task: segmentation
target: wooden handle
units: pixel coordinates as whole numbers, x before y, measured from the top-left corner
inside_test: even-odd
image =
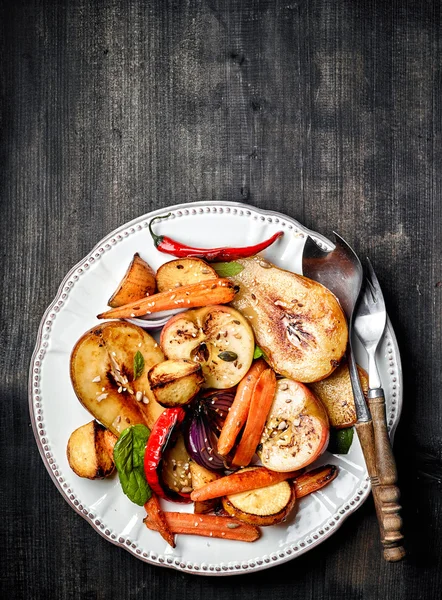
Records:
[[[385,399],[382,389],[369,390],[369,405],[372,416],[375,442],[376,454],[377,475],[379,480],[379,496],[382,506],[383,519],[385,532],[384,551],[387,560],[399,560],[406,554],[402,544],[403,536],[401,532],[402,520],[399,514],[401,507],[399,503],[400,493],[397,483],[397,469],[387,429]]]
[[[369,421],[356,423],[355,427],[360,441],[372,486],[372,490],[380,531],[380,536],[382,544],[384,548],[384,557],[387,562],[395,562],[401,560],[405,555],[405,551],[401,544],[403,537],[400,531],[402,525],[402,521],[398,514],[401,505],[391,501],[392,495],[384,493],[384,490],[380,484],[380,480],[378,476],[377,457],[377,449],[375,441],[375,434],[373,421]]]

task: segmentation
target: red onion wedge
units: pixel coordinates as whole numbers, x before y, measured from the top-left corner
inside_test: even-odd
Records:
[[[213,471],[223,471],[229,468],[224,458],[217,453],[218,436],[235,395],[235,389],[227,390],[211,390],[202,394],[197,398],[194,409],[187,422],[184,434],[186,447],[190,457],[199,465]]]

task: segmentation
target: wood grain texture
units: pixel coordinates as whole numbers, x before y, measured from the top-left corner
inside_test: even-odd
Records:
[[[2,572],[0,576],[2,597],[36,599],[190,598],[197,600],[252,597],[256,600],[299,598],[423,600],[438,598],[442,586],[441,501],[441,337],[442,257],[441,178],[442,150],[441,5],[438,1],[312,0],[198,0],[185,2],[162,0],[4,0],[0,2],[0,178],[2,255],[1,310],[2,467],[1,506]],[[404,409],[395,444],[409,556],[404,563],[385,564],[379,548],[376,518],[371,499],[320,547],[286,565],[250,576],[231,578],[199,578],[143,564],[101,538],[67,506],[47,475],[34,443],[27,406],[28,366],[39,322],[65,273],[110,230],[150,209],[198,199],[238,200],[286,213],[327,236],[336,229],[362,256],[369,255],[380,280],[402,353],[405,384]]]

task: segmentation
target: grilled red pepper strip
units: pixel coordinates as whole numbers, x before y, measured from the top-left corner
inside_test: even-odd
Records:
[[[151,431],[146,447],[144,462],[144,467],[146,479],[152,490],[160,497],[167,500],[184,503],[190,502],[190,495],[180,494],[171,490],[164,485],[161,476],[161,463],[164,451],[174,429],[180,425],[184,419],[186,413],[183,408],[179,407],[165,410],[156,421]]]
[[[211,248],[213,249],[203,248],[197,248],[185,245],[169,237],[155,234],[152,230],[152,225],[155,221],[169,217],[171,213],[167,215],[156,217],[149,222],[149,230],[154,242],[155,247],[160,251],[174,256],[179,258],[192,257],[200,257],[209,261],[218,262],[231,261],[252,256],[262,251],[275,242],[285,232],[281,231],[277,232],[268,239],[258,244],[251,246],[235,248],[227,247]]]

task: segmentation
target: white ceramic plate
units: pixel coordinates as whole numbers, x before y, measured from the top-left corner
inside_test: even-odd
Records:
[[[38,447],[44,463],[59,491],[74,510],[86,519],[104,538],[124,548],[143,561],[193,573],[208,575],[230,575],[264,569],[288,561],[319,544],[333,533],[349,515],[359,507],[369,494],[369,482],[360,446],[356,435],[349,453],[344,456],[323,455],[317,464],[333,463],[339,466],[339,477],[321,491],[301,499],[289,520],[283,524],[262,529],[262,537],[253,544],[193,536],[178,536],[176,549],[170,548],[157,533],[147,530],[142,521],[144,510],[130,502],[123,494],[117,476],[101,481],[91,481],[77,477],[70,469],[66,457],[66,443],[72,431],[92,418],[77,399],[70,383],[69,364],[71,350],[80,336],[99,321],[94,316],[105,309],[107,300],[124,273],[134,253],[139,252],[154,269],[172,258],[154,249],[147,227],[151,217],[172,213],[170,218],[156,224],[156,232],[167,234],[185,243],[205,247],[254,244],[282,229],[286,234],[264,253],[269,260],[284,268],[300,273],[303,247],[307,233],[326,248],[331,249],[333,245],[321,235],[311,232],[294,220],[281,214],[259,210],[247,205],[223,202],[198,202],[165,208],[140,217],[122,226],[104,239],[79,263],[67,274],[42,320],[31,364],[29,387],[30,414]],[[400,416],[402,398],[402,378],[399,352],[392,327],[389,322],[378,354],[382,383],[385,391],[389,426],[392,433]],[[366,367],[366,356],[356,340],[356,356],[359,363]],[[171,510],[191,510],[189,506],[172,504]]]

